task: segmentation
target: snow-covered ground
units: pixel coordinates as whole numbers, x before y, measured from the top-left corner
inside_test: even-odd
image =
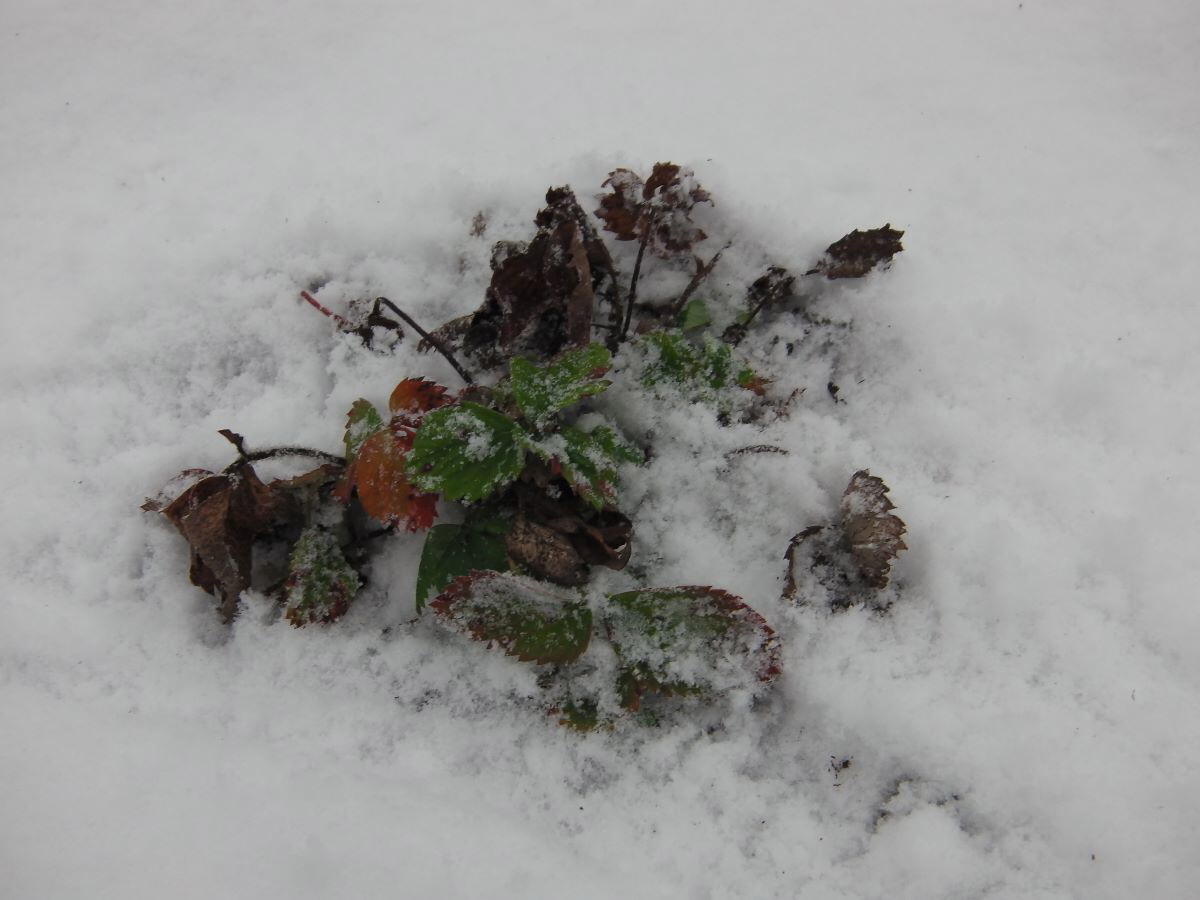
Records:
[[[663,3],[277,3],[6,0],[0,13],[0,256],[5,314],[0,362],[4,499],[0,649],[0,897],[308,897],[1189,898],[1200,892],[1200,679],[1195,510],[1200,509],[1195,204],[1200,192],[1200,11],[1187,0]],[[655,464],[629,473],[639,555],[660,583],[715,583],[747,598],[782,634],[786,672],[768,709],[732,709],[722,730],[689,726],[577,736],[515,699],[530,687],[521,667],[410,621],[418,539],[394,541],[350,617],[329,628],[292,629],[253,604],[229,631],[218,623],[209,598],[186,582],[186,545],[138,504],[181,468],[230,460],[217,429],[229,426],[260,446],[295,442],[337,450],[345,410],[358,395],[382,402],[399,377],[422,374],[456,385],[450,367],[403,344],[392,357],[368,354],[296,299],[299,287],[328,276],[327,298],[386,293],[432,324],[476,307],[486,280],[486,244],[467,233],[476,210],[489,213],[489,237],[522,237],[547,185],[570,183],[587,198],[611,168],[670,159],[693,166],[736,242],[798,269],[849,229],[891,223],[908,232],[894,268],[829,297],[856,326],[838,353],[842,403],[834,404],[813,370],[752,339],[747,348],[779,385],[809,386],[790,420],[722,430],[700,411],[662,409]],[[849,475],[863,466],[886,478],[909,528],[891,615],[789,607],[779,600],[783,550],[791,533],[829,516]],[[786,444],[792,453],[724,461],[725,450],[751,443]]]

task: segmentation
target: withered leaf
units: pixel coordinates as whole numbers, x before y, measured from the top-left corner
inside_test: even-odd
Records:
[[[889,223],[879,228],[863,231],[855,230],[829,246],[823,259],[806,274],[821,274],[830,279],[863,277],[879,265],[886,267],[891,261],[895,254],[903,250],[901,242],[904,232],[891,228]]]
[[[604,230],[609,231],[620,241],[631,241],[640,238],[644,227],[643,219],[644,183],[636,173],[629,169],[619,168],[611,172],[601,186],[611,190],[600,197],[600,207],[594,214],[603,221]]]
[[[691,219],[691,212],[698,202],[711,202],[710,195],[697,183],[691,170],[669,162],[655,163],[649,178],[644,181],[632,170],[621,168],[612,171],[602,186],[611,189],[600,196],[600,207],[594,212],[604,223],[603,227],[621,241],[641,240],[655,254],[665,258],[679,253],[690,252],[696,244],[706,239],[707,235]]]
[[[589,567],[567,534],[548,525],[533,520],[523,511],[515,515],[505,539],[506,551],[510,559],[538,578],[562,585],[574,586],[586,583],[588,577]]]
[[[492,253],[492,277],[483,306],[472,316],[462,336],[462,349],[486,366],[495,366],[517,353],[545,359],[567,348],[583,346],[590,342],[596,282],[606,280],[615,284],[610,260],[570,189],[558,187],[547,192],[547,205],[535,219],[539,231],[528,244],[498,243]]]
[[[886,484],[867,470],[861,470],[853,475],[841,499],[841,528],[847,545],[864,581],[874,588],[884,588],[888,583],[892,561],[901,550],[907,549],[902,537],[906,529],[904,522],[890,511],[895,508],[889,497]]]
[[[191,550],[191,582],[220,599],[220,611],[225,622],[231,621],[236,614],[239,595],[250,585],[253,545],[256,538],[299,518],[299,506],[291,492],[263,484],[251,465],[241,465],[230,472],[202,477],[159,511],[175,526],[188,542]]]
[[[515,502],[518,511],[506,540],[506,550],[510,559],[535,577],[562,584],[575,585],[585,583],[591,565],[600,565],[617,570],[623,569],[630,559],[632,524],[626,516],[610,506],[598,509],[577,493],[555,468],[539,460],[531,460],[510,490],[510,502]]]

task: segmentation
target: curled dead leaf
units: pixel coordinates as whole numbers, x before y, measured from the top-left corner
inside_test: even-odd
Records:
[[[227,623],[235,616],[240,593],[250,586],[254,542],[256,538],[299,519],[300,507],[291,491],[262,483],[251,465],[241,465],[229,473],[200,475],[200,470],[189,470],[182,475],[198,479],[165,506],[155,506],[152,501],[142,508],[160,512],[171,522],[188,542],[191,552],[190,574],[192,583],[219,598],[221,615]]]
[[[878,228],[864,231],[854,230],[828,247],[825,258],[805,274],[821,274],[830,279],[863,277],[878,266],[886,267],[891,261],[895,254],[903,250],[901,240],[905,232],[891,228],[890,223]]]
[[[493,250],[492,277],[484,303],[463,331],[462,348],[486,366],[494,366],[517,354],[546,359],[566,348],[584,346],[591,341],[592,314],[597,281],[615,285],[610,258],[568,188],[554,188],[547,193],[547,205],[535,219],[539,231],[528,244],[500,243]]]
[[[874,594],[888,585],[892,563],[899,551],[907,549],[902,537],[906,524],[891,512],[894,508],[883,481],[863,469],[852,477],[842,497],[838,523],[831,525],[811,525],[793,537],[785,553],[787,563],[783,599],[801,603],[806,588],[821,591],[834,609],[843,609],[865,601],[877,608],[886,608],[891,601],[876,599]]]
[[[873,588],[884,588],[888,583],[892,561],[901,550],[907,549],[902,537],[906,529],[905,522],[890,512],[895,508],[888,495],[888,489],[883,480],[861,469],[851,479],[843,495],[841,503],[841,529],[852,556],[864,581]]]

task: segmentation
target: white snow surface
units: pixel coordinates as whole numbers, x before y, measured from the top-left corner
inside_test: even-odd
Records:
[[[3,898],[382,897],[1190,898],[1200,893],[1200,627],[1195,540],[1200,256],[1193,222],[1200,189],[1200,10],[1188,1],[962,0],[721,3],[460,3],[6,0],[0,15],[0,255],[5,313],[0,348],[4,497],[0,650],[0,893]],[[392,541],[349,617],[333,626],[293,630],[252,597],[232,629],[219,625],[209,597],[187,583],[187,546],[164,522],[137,507],[182,468],[227,464],[226,426],[256,445],[303,444],[338,451],[346,410],[361,395],[381,406],[399,378],[421,375],[457,386],[453,370],[406,339],[391,355],[368,353],[296,297],[316,277],[329,304],[385,293],[432,326],[481,302],[490,239],[526,237],[546,186],[570,182],[586,202],[612,167],[688,163],[717,202],[707,219],[746,250],[721,270],[732,285],[766,258],[798,270],[849,229],[891,223],[907,232],[895,266],[826,298],[854,327],[838,351],[836,405],[814,367],[786,357],[764,331],[744,348],[780,391],[807,387],[788,420],[722,429],[702,410],[664,404],[648,424],[658,453],[650,467],[625,470],[638,563],[660,584],[715,584],[744,597],[780,631],[785,673],[767,706],[731,701],[721,721],[579,736],[540,712],[531,671],[412,616],[419,535]],[[891,614],[786,606],[779,598],[787,538],[832,516],[848,476],[864,466],[885,479],[908,527]],[[752,443],[784,444],[792,453],[723,457]],[[468,236],[477,210],[489,217],[487,241]]]

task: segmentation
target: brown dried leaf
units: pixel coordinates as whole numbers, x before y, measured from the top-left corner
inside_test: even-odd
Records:
[[[534,521],[523,510],[515,516],[505,540],[507,553],[511,560],[526,569],[537,578],[563,585],[573,586],[586,583],[588,575],[588,566],[566,534],[547,525]]]
[[[236,613],[239,595],[250,585],[253,542],[257,537],[298,518],[299,511],[296,501],[287,491],[263,484],[250,465],[243,465],[231,472],[202,478],[160,510],[187,540],[191,549],[191,582],[221,599],[220,610],[225,621],[230,621]]]
[[[822,274],[829,279],[862,277],[881,264],[885,267],[890,263],[894,255],[903,250],[901,242],[904,232],[891,228],[889,223],[879,228],[863,231],[855,230],[829,246],[826,251],[826,257],[805,274]]]
[[[619,168],[609,173],[602,186],[612,189],[600,197],[600,207],[594,214],[604,222],[604,230],[614,234],[618,241],[631,241],[640,238],[644,227],[642,219],[645,186],[640,176],[628,169]]]
[[[711,202],[710,195],[697,183],[691,170],[669,162],[656,163],[649,178],[644,181],[629,169],[615,169],[601,186],[611,189],[600,197],[600,208],[594,212],[604,223],[604,229],[614,234],[620,241],[643,240],[652,252],[663,258],[690,251],[708,236],[689,218],[696,203]]]
[[[566,348],[583,346],[590,342],[595,282],[606,278],[614,284],[611,263],[569,188],[556,188],[547,193],[547,206],[534,219],[540,230],[528,244],[499,243],[494,247],[492,262],[493,276],[483,305],[473,316],[463,335],[462,348],[488,366],[494,366],[519,353],[546,359]]]
[[[902,537],[906,529],[904,522],[890,511],[895,508],[888,495],[888,488],[880,478],[870,475],[867,470],[861,470],[852,477],[843,495],[841,503],[841,529],[853,559],[864,581],[873,588],[884,588],[888,582],[892,561],[901,550],[907,549]]]

